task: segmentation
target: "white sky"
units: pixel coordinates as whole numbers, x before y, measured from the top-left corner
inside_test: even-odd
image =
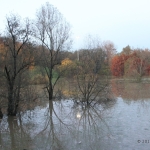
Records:
[[[37,8],[38,10],[43,3],[44,5],[46,1],[58,8],[58,9],[72,26],[72,30],[74,37],[79,36],[80,38],[75,43],[74,48],[81,48],[82,42],[84,41],[83,38],[89,34],[99,36],[102,41],[108,40],[112,41],[115,45],[117,49],[117,51],[121,51],[123,47],[129,45],[134,48],[150,48],[150,0],[0,0],[0,31],[2,32],[4,28],[6,15],[11,12],[16,13],[23,17],[28,17],[32,19],[34,18]]]

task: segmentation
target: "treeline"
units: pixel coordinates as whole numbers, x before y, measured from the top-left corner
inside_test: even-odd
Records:
[[[129,77],[137,77],[139,78],[143,76],[149,76],[150,74],[150,50],[148,49],[141,49],[139,48],[135,49],[131,49],[130,46],[126,46],[128,47],[123,48],[123,50],[118,54],[113,57],[111,63],[111,71],[113,76],[120,77],[124,76]]]
[[[86,74],[89,74],[91,72],[100,75],[104,76],[107,75],[111,76],[111,69],[110,71],[111,61],[112,57],[116,54],[116,51],[112,42],[108,41],[102,44],[91,48],[89,47],[84,48],[77,51],[72,52],[66,51],[62,52],[62,56],[63,54],[64,56],[59,67],[60,69],[64,71],[62,75],[62,77],[66,77],[73,78],[76,74],[77,69],[78,65],[82,65],[87,66],[83,69],[88,68],[89,68],[86,72]]]

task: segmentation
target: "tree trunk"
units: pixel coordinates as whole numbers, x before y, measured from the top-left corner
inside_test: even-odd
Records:
[[[50,72],[49,79],[49,88],[48,86],[49,91],[48,92],[49,96],[49,100],[52,100],[53,98],[53,89],[52,78],[53,78],[52,74],[52,70],[53,66],[52,65],[52,61],[51,64],[49,71],[50,71],[49,74]]]
[[[8,106],[7,113],[8,111],[8,116],[11,116],[13,113],[13,87],[10,86],[8,90],[9,90],[8,93]]]
[[[16,115],[15,108],[16,110],[15,106],[16,108],[14,97],[13,89],[13,85],[10,85],[8,91],[8,109],[7,110],[8,116],[16,116]]]
[[[53,90],[51,81],[48,82],[50,82],[49,85],[49,100],[52,100],[53,98]]]
[[[3,118],[3,114],[1,110],[1,106],[0,109],[0,119],[2,119]]]
[[[21,81],[21,75],[20,73],[19,78],[18,85],[16,90],[15,103],[14,113],[17,114],[18,110],[19,103],[20,99],[20,95],[21,83],[22,79]]]

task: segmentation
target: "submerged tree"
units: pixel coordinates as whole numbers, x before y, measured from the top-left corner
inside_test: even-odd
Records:
[[[52,82],[53,76],[53,72],[56,66],[60,64],[61,60],[61,54],[60,56],[62,50],[67,50],[69,47],[71,43],[70,36],[70,25],[66,21],[60,12],[53,6],[48,3],[40,8],[37,13],[37,17],[35,27],[36,27],[35,32],[35,36],[41,44],[43,49],[41,59],[44,68],[48,79],[48,83],[46,84],[46,88],[48,93],[48,97],[50,101],[53,97],[53,92],[55,85],[58,80],[60,76],[58,74],[53,84]]]
[[[80,59],[77,63],[77,68],[76,79],[78,87],[78,92],[79,98],[83,99],[80,101],[82,102],[86,102],[87,105],[91,104],[94,101],[100,100],[100,95],[102,92],[106,94],[107,82],[107,78],[104,78],[107,76],[102,76],[99,74],[102,68],[102,66],[105,60],[105,53],[100,45],[100,43],[95,43],[95,40],[94,40],[90,37],[87,41],[88,44],[85,50],[82,51],[82,54],[80,50]]]
[[[4,79],[4,81],[6,85],[6,89],[7,93],[6,96],[8,100],[8,108],[7,113],[8,111],[8,116],[15,116],[17,113],[18,108],[20,99],[21,88],[23,79],[23,75],[26,70],[32,65],[33,61],[33,56],[32,45],[30,41],[31,30],[30,29],[30,24],[29,20],[25,20],[25,22],[21,23],[21,18],[16,15],[9,15],[11,16],[7,17],[7,21],[6,30],[2,41],[4,46],[3,53],[3,57],[2,64],[1,69],[2,67],[1,73]]]

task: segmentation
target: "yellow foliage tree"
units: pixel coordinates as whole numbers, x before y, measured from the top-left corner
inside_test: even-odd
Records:
[[[76,66],[74,62],[68,58],[65,58],[65,59],[61,61],[61,66],[60,64],[59,69],[62,73],[63,72],[64,75],[70,75],[73,70],[74,70],[75,66]]]
[[[62,68],[64,66],[71,66],[73,63],[73,61],[68,58],[64,58],[66,59],[62,60],[61,64]]]

